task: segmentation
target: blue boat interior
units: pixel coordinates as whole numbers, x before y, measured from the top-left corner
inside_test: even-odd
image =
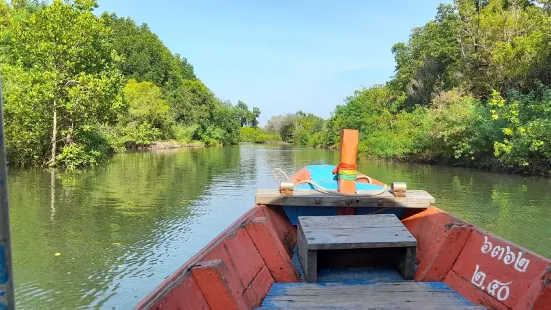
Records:
[[[355,284],[373,284],[381,282],[386,282],[405,281],[397,269],[388,267],[378,267],[374,268],[370,267],[364,268],[334,268],[320,269],[318,272],[318,283],[332,283]],[[294,247],[292,261],[300,276],[302,283],[305,283],[304,274],[301,264],[298,257],[298,247]]]
[[[300,275],[300,283],[276,283],[272,286],[267,295],[258,309],[405,309],[485,309],[475,305],[443,282],[416,282],[409,280],[405,280],[396,268],[390,267],[338,268],[318,269],[317,274],[317,283],[306,283],[302,266],[299,260],[296,245],[293,255],[293,262]],[[299,216],[332,216],[337,215],[337,207],[284,206],[285,213],[293,225],[297,225]],[[310,172],[311,179],[324,188],[331,190],[337,190],[337,177],[331,173],[336,166],[330,165],[310,165],[305,168]],[[380,208],[358,208],[354,209],[356,215],[362,215],[374,213],[383,214],[394,214],[399,217],[402,213],[402,208],[395,208],[383,209],[382,213]],[[355,185],[358,190],[381,190],[381,186],[360,182]],[[301,184],[294,189],[315,189],[309,184]]]
[[[258,309],[396,309],[485,309],[474,304],[442,282],[422,282],[406,281],[396,269],[388,267],[370,268],[335,268],[318,270],[318,283],[305,283],[303,271],[297,255],[297,247],[295,247],[293,255],[293,262],[301,277],[301,283],[276,283],[272,286],[267,295]]]
[[[329,190],[337,190],[338,183],[337,182],[337,176],[332,174],[332,173],[336,166],[332,165],[309,165],[304,168],[310,173],[311,179],[320,185]],[[357,182],[356,187],[359,190],[379,190],[383,188],[380,186],[362,182]],[[312,185],[308,184],[302,184],[295,187],[295,189],[314,189]]]
[[[284,206],[284,210],[287,216],[293,225],[298,225],[298,216],[332,216],[337,215],[338,207],[322,207],[300,206]],[[304,168],[309,171],[312,181],[329,190],[337,190],[338,186],[336,175],[332,175],[332,171],[337,167],[333,165],[309,165]],[[371,214],[375,212],[379,214],[394,214],[399,217],[402,215],[403,208],[391,208],[382,210],[379,208],[356,208],[355,214],[360,215]],[[380,190],[384,187],[376,185],[362,182],[356,182],[356,186],[357,190]],[[311,184],[302,184],[295,187],[295,189],[315,189]]]

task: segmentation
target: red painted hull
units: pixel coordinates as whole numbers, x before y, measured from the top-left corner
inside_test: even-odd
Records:
[[[156,288],[137,305],[135,309],[251,309],[259,305],[274,282],[298,282],[298,274],[291,261],[292,250],[296,243],[296,228],[288,222],[285,214],[274,208],[265,206],[256,206],[248,211]]]
[[[474,303],[493,309],[551,309],[551,264],[550,260],[481,229],[457,219],[437,208],[431,207],[424,211],[401,220],[418,241],[417,258],[419,266],[416,272],[416,281],[442,281]]]
[[[137,305],[137,309],[252,309],[260,304],[274,282],[299,282],[298,273],[291,261],[292,251],[296,243],[296,228],[289,221],[281,208],[256,205],[248,211],[147,296]],[[418,241],[416,281],[442,281],[474,303],[490,309],[551,309],[551,264],[550,260],[472,225],[457,219],[438,208],[431,207],[423,211],[402,215],[402,221]],[[301,170],[292,177],[295,182],[309,178],[307,171]],[[343,208],[342,214],[354,214],[354,208]],[[374,184],[383,184],[374,179]]]

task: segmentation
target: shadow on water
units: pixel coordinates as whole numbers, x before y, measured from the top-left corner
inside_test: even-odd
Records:
[[[224,148],[175,150],[151,153],[136,153],[119,155],[108,165],[87,171],[55,172],[41,169],[11,170],[8,178],[12,209],[14,266],[18,307],[22,309],[46,309],[104,307],[130,308],[233,221],[254,204],[255,189],[274,187],[271,171],[277,167],[291,173],[308,164],[338,164],[338,152],[283,146],[246,145]],[[445,167],[368,161],[360,161],[359,170],[385,182],[406,181],[409,189],[425,189],[435,196],[439,207],[463,219],[520,244],[543,255],[551,257],[551,237],[545,233],[551,225],[550,179],[526,178]]]

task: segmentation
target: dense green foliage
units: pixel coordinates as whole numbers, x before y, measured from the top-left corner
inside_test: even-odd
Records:
[[[92,13],[98,3],[94,0],[74,0],[46,2],[27,0],[0,0],[0,71],[3,77],[3,96],[5,107],[6,142],[9,163],[13,165],[41,165],[75,167],[92,166],[127,147],[147,146],[156,140],[174,140],[186,144],[196,140],[207,145],[225,145],[239,142],[240,126],[256,127],[260,109],[249,110],[246,104],[239,102],[236,106],[222,101],[195,76],[193,66],[182,56],[172,53],[146,25],[136,25],[131,19],[105,13],[100,18]]]
[[[428,161],[496,168],[505,170],[545,174],[551,173],[551,82],[548,73],[551,69],[551,19],[547,3],[522,0],[490,0],[484,1],[456,0],[453,5],[440,5],[436,18],[425,25],[413,30],[408,43],[398,43],[392,48],[396,61],[396,74],[387,84],[358,91],[346,100],[345,104],[337,107],[333,116],[327,122],[324,137],[317,145],[331,147],[336,145],[339,131],[343,128],[357,128],[361,133],[359,151],[361,155],[393,159]]]
[[[268,133],[277,134],[280,136],[283,141],[303,145],[314,145],[316,140],[320,139],[321,132],[324,127],[324,120],[321,118],[312,114],[307,114],[301,111],[293,114],[280,115],[272,117],[268,122],[265,129]]]
[[[258,127],[258,122],[257,120],[260,115],[260,110],[256,107],[251,111],[245,103],[239,100],[236,106],[238,112],[238,116],[240,121],[240,125],[242,126]]]
[[[244,142],[265,143],[278,142],[282,141],[281,136],[276,133],[269,133],[262,129],[257,127],[242,127],[240,133],[240,142]]]
[[[149,81],[161,87],[166,86],[177,87],[184,80],[191,80],[196,78],[192,66],[188,63],[186,59],[177,54],[173,55],[170,51],[155,34],[151,32],[147,25],[136,25],[132,19],[128,18],[117,17],[117,15],[104,13],[101,18],[106,25],[112,29],[112,36],[114,39],[114,49],[125,59],[118,66],[124,76],[140,81]]]
[[[361,131],[360,156],[492,167],[513,171],[547,174],[551,172],[551,11],[549,0],[455,0],[451,5],[440,5],[435,18],[424,26],[413,29],[408,42],[395,44],[392,48],[396,63],[395,75],[388,83],[357,91],[337,107],[329,120],[301,112],[271,117],[265,129],[258,129],[259,110],[240,101],[235,105],[221,100],[195,75],[193,66],[181,55],[173,54],[146,25],[137,25],[131,19],[105,13],[98,17],[92,13],[97,6],[96,0],[75,0],[44,2],[28,0],[0,0],[0,69],[4,84],[6,140],[10,165],[43,165],[72,167],[91,166],[128,147],[145,147],[157,140],[172,140],[184,144],[195,142],[215,146],[247,141],[259,143],[278,141],[321,147],[336,147],[341,128],[355,128]]]
[[[359,152],[361,156],[403,160],[414,160],[494,168],[516,172],[539,174],[551,174],[551,53],[551,13],[549,1],[509,0],[455,0],[452,5],[440,5],[435,19],[413,30],[407,43],[398,43],[392,47],[396,63],[395,75],[388,83],[357,91],[336,108],[331,118],[325,122],[310,121],[313,127],[305,126],[294,113],[272,118],[266,129],[280,134],[285,141],[321,147],[337,147],[340,129],[347,128],[359,129],[361,134]]]
[[[110,30],[92,13],[95,2],[81,0],[69,5],[56,0],[52,5],[42,5],[31,13],[25,8],[19,9],[14,1],[14,8],[10,10],[6,3],[0,4],[9,13],[4,17],[7,27],[2,30],[2,71],[6,81],[5,99],[6,121],[6,138],[9,160],[18,163],[41,163],[48,157],[47,163],[55,166],[56,160],[65,163],[77,157],[93,165],[103,154],[102,138],[95,133],[97,125],[112,123],[115,119],[117,112],[123,108],[122,99],[118,91],[121,85],[122,77],[116,67],[119,59],[113,51],[112,41],[108,39]]]

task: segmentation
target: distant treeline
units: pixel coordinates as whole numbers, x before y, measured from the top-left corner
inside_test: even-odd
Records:
[[[19,166],[33,165],[75,167],[91,166],[129,147],[147,146],[156,140],[175,140],[183,144],[196,143],[208,145],[225,145],[239,142],[240,128],[244,126],[256,127],[260,110],[254,107],[251,111],[243,101],[235,105],[220,99],[195,76],[194,69],[187,59],[171,52],[145,24],[137,25],[133,20],[106,13],[98,17],[92,13],[97,6],[96,0],[33,1],[29,0],[0,0],[0,69],[3,79],[6,141],[9,164]]]
[[[305,113],[301,111],[295,113],[291,113],[284,115],[273,116],[268,122],[266,126],[262,129],[258,128],[249,128],[245,127],[241,129],[241,141],[260,143],[279,142],[281,141],[289,143],[307,146],[321,146],[326,133],[322,132],[326,126],[326,121],[315,115]]]
[[[388,83],[357,91],[336,108],[331,118],[324,122],[313,116],[291,115],[274,117],[268,125],[267,132],[278,132],[283,140],[321,147],[335,147],[338,143],[339,131],[343,128],[358,128],[361,134],[359,152],[361,156],[405,160],[436,162],[481,167],[491,167],[503,170],[535,174],[551,174],[551,0],[457,0],[451,5],[439,5],[436,17],[424,26],[413,29],[408,42],[395,44],[392,49],[396,63],[395,75]]]

